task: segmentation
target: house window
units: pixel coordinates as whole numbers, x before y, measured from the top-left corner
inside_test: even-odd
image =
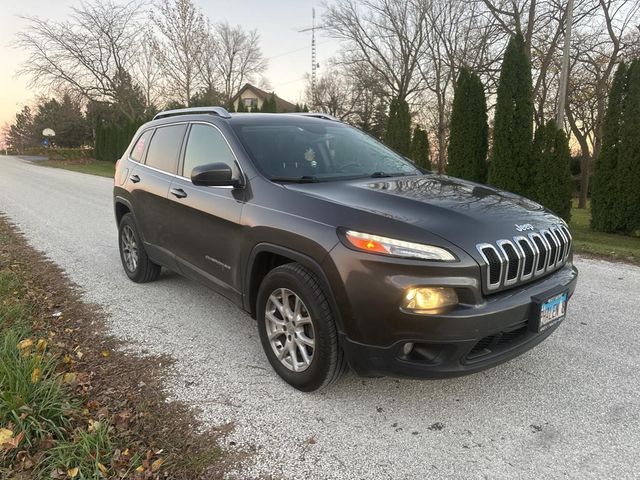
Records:
[[[255,108],[257,105],[257,98],[244,98],[243,101],[245,107],[248,108]]]

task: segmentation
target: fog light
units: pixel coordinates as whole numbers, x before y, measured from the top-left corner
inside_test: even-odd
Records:
[[[454,289],[447,287],[418,287],[407,289],[402,305],[402,309],[410,310],[416,313],[431,313],[435,310],[441,309],[448,306],[456,305],[458,302],[458,298]]]
[[[410,342],[408,342],[403,345],[403,353],[405,356],[410,354],[414,347],[414,343]]]

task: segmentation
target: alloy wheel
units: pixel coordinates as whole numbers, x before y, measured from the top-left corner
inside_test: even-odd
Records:
[[[124,262],[127,269],[131,272],[135,272],[138,265],[138,249],[137,244],[133,230],[130,225],[123,225],[121,233],[121,245]]]
[[[265,311],[265,323],[268,339],[272,349],[278,359],[285,367],[294,372],[301,372],[310,367],[315,351],[315,334],[313,322],[309,311],[300,297],[290,289],[280,288],[275,290],[269,295]]]

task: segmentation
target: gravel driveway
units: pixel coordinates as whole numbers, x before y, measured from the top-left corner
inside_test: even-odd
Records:
[[[241,447],[256,447],[256,455],[237,478],[407,479],[432,478],[640,478],[640,267],[577,258],[581,278],[566,321],[550,338],[525,355],[489,371],[452,380],[426,381],[360,378],[350,373],[322,393],[304,394],[290,388],[273,374],[261,349],[254,321],[225,299],[195,283],[174,274],[165,274],[154,284],[136,285],[128,281],[120,265],[111,200],[112,181],[104,178],[37,166],[12,157],[0,157],[0,209],[19,225],[33,245],[63,267],[86,292],[86,299],[103,305],[110,314],[113,332],[144,352],[172,355],[177,361],[169,380],[171,396],[202,408],[202,421],[215,425],[233,421],[236,428],[227,440]]]

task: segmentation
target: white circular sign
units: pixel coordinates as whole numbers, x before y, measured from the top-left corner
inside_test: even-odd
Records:
[[[53,129],[49,128],[45,128],[42,132],[42,135],[48,137],[50,137],[55,136],[55,132]]]

